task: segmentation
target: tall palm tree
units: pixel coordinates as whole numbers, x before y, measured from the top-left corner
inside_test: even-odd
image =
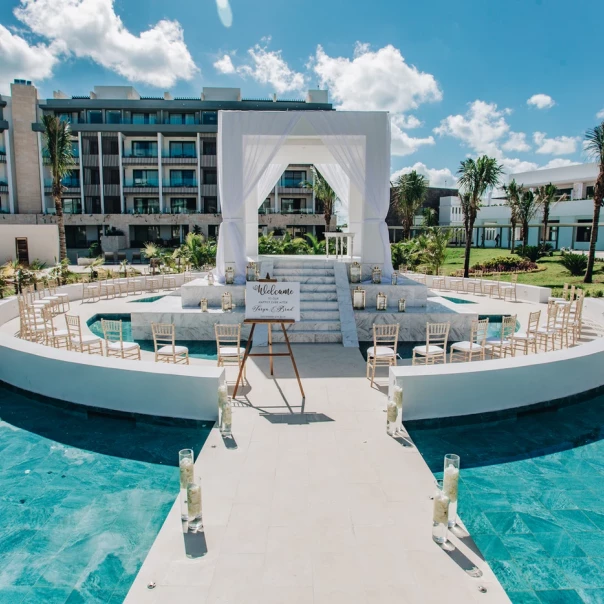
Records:
[[[566,194],[559,196],[557,193],[557,188],[554,184],[551,183],[537,187],[535,191],[536,204],[541,208],[543,215],[543,225],[542,242],[545,246],[548,236],[548,225],[550,212],[555,204],[561,201],[565,201],[567,197]]]
[[[410,173],[400,175],[394,184],[398,200],[398,205],[402,220],[403,237],[409,240],[415,216],[422,205],[426,196],[428,187],[428,183],[427,179],[413,169]]]
[[[518,209],[519,218],[522,226],[522,231],[523,247],[528,246],[529,228],[529,223],[535,215],[539,207],[536,201],[536,198],[532,190],[527,190],[522,193],[519,204]]]
[[[503,168],[496,159],[485,155],[475,160],[471,158],[461,161],[458,171],[458,182],[466,237],[464,267],[464,278],[469,276],[470,259],[473,230],[475,221],[482,197],[490,190],[498,186],[503,172]]]
[[[42,124],[44,128],[43,137],[45,149],[47,155],[52,176],[52,195],[55,207],[56,217],[59,232],[60,260],[66,259],[67,255],[65,229],[62,200],[61,196],[64,189],[62,182],[63,178],[68,175],[74,164],[73,158],[71,136],[69,124],[53,115],[48,114],[42,116]]]
[[[584,279],[584,283],[591,283],[593,278],[593,271],[595,258],[597,237],[601,206],[604,202],[604,120],[601,124],[587,131],[585,137],[585,151],[599,163],[599,173],[595,184],[593,201],[594,203],[594,209],[590,241],[588,263]]]
[[[323,202],[323,209],[325,224],[325,231],[329,232],[337,198],[335,192],[315,167],[313,165],[312,170],[314,176],[313,181],[302,181],[301,186],[312,190],[316,200]]]
[[[516,226],[519,221],[519,208],[520,200],[524,191],[523,185],[520,185],[513,179],[508,185],[503,185],[503,189],[505,193],[507,202],[510,209],[510,213],[511,233],[510,237],[511,247],[511,252],[513,253],[515,249],[515,236]]]

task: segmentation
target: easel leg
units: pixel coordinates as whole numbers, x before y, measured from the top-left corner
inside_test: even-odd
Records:
[[[284,336],[284,337],[292,363],[294,370],[299,386],[301,393],[303,398],[305,398],[305,394],[302,385],[293,353],[291,347],[285,326],[282,322],[281,326]]]
[[[272,345],[272,326],[270,323],[267,325],[268,329],[268,339],[269,355],[270,375],[273,376],[274,374],[273,355],[272,357],[273,352]]]
[[[255,328],[256,324],[254,322],[251,328],[249,337],[241,366],[239,370],[237,379],[233,393],[232,398],[234,399],[236,396],[241,378],[248,358],[251,350],[253,339],[253,335]]]

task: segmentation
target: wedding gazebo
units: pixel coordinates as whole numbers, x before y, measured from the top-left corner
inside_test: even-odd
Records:
[[[290,163],[313,164],[332,187],[349,215],[348,230],[355,235],[355,253],[362,263],[382,266],[384,276],[390,276],[392,269],[388,231],[385,221],[390,201],[390,124],[387,112],[305,111],[220,111],[218,115],[218,187],[223,220],[219,234],[216,267],[217,278],[223,281],[226,264],[234,264],[237,282],[245,281],[245,263],[258,258],[258,209]]]

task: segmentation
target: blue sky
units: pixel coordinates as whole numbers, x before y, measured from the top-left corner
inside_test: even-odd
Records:
[[[8,84],[15,76],[32,79],[45,97],[58,88],[70,94],[87,94],[95,84],[132,84],[143,94],[157,94],[169,89],[174,96],[199,96],[202,86],[238,86],[246,97],[267,97],[276,91],[281,98],[303,98],[306,88],[329,87],[333,104],[346,109],[390,111],[393,116],[392,174],[414,167],[428,175],[433,185],[452,184],[460,159],[486,152],[499,158],[510,172],[584,161],[581,143],[583,133],[604,118],[604,83],[601,38],[595,31],[604,18],[604,2],[593,0],[508,0],[496,3],[488,0],[434,0],[424,3],[378,0],[360,3],[310,0],[290,2],[229,0],[166,1],[148,0],[6,0],[0,3],[0,93],[9,94]]]

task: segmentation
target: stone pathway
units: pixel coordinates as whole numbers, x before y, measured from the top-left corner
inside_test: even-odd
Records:
[[[445,600],[456,603],[509,601],[487,564],[481,559],[471,539],[460,529],[461,540],[453,535],[454,552],[444,551],[431,540],[433,476],[409,438],[392,439],[385,432],[385,395],[363,378],[365,365],[358,350],[327,344],[293,345],[308,399],[303,403],[288,359],[276,359],[276,381],[268,375],[268,360],[255,358],[248,368],[249,386],[245,388],[233,415],[233,431],[237,449],[228,447],[214,428],[195,465],[202,479],[205,533],[197,535],[183,534],[178,501],[173,507],[126,599],[127,604],[189,602],[200,604],[319,604],[430,603]],[[474,565],[482,569],[483,577],[474,579],[464,571]],[[229,368],[228,379],[231,387],[236,374]]]

